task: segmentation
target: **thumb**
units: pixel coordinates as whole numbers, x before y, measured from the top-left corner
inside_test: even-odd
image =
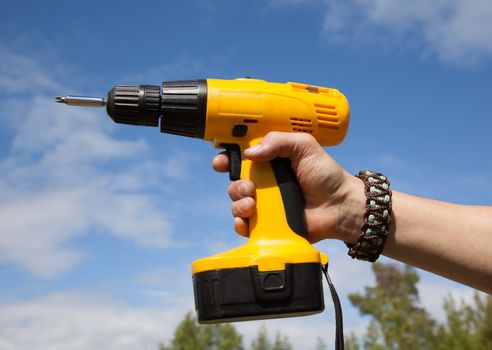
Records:
[[[245,157],[253,161],[257,161],[261,162],[268,161],[278,157],[290,158],[293,163],[304,155],[313,151],[317,148],[321,148],[317,141],[311,135],[303,133],[270,132],[263,139],[260,143],[245,150],[244,153]]]

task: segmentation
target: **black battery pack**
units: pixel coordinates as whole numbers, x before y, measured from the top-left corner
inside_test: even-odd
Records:
[[[318,313],[324,310],[321,268],[320,263],[301,263],[297,264],[285,264],[285,270],[260,272],[257,266],[238,268],[214,270],[198,273],[193,276],[194,293],[198,322],[203,324],[277,318],[309,315]]]

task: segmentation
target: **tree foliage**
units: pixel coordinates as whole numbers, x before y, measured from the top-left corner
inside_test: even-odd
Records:
[[[492,296],[490,295],[484,298],[480,298],[479,294],[475,294],[474,305],[469,305],[463,302],[459,305],[450,295],[445,299],[444,306],[446,313],[446,324],[439,326],[437,335],[439,340],[438,347],[435,348],[439,350],[450,349],[467,349],[471,350],[492,349]]]
[[[372,287],[365,287],[365,295],[357,294],[348,295],[350,300],[364,315],[370,315],[372,319],[368,330],[368,334],[364,340],[364,348],[369,350],[392,349],[428,349],[433,341],[435,322],[419,304],[418,290],[416,285],[418,281],[418,275],[413,269],[407,266],[402,271],[393,265],[384,265],[376,262],[372,267],[376,278],[376,285]]]
[[[345,337],[345,350],[360,350],[360,348],[358,340],[355,334],[351,333],[350,335]]]
[[[416,270],[408,266],[401,268],[391,264],[374,263],[373,269],[376,279],[376,285],[365,288],[365,294],[350,294],[349,298],[353,305],[364,315],[368,315],[371,319],[364,337],[361,342],[353,337],[347,340],[347,349],[359,350],[359,343],[363,344],[363,349],[370,350],[383,350],[387,349],[396,350],[427,350],[462,349],[481,350],[492,349],[492,299],[490,295],[484,298],[476,294],[474,305],[468,305],[463,302],[458,306],[455,300],[450,296],[444,301],[444,309],[446,313],[446,321],[443,325],[434,320],[420,304],[417,286],[419,278]]]
[[[252,340],[250,350],[293,350],[293,348],[289,341],[287,336],[277,333],[275,339],[275,343],[274,341],[273,345],[268,336],[266,328],[263,325],[259,330],[257,336]]]
[[[272,350],[293,350],[292,346],[289,341],[287,336],[286,335],[282,335],[279,333],[277,333],[276,336],[275,342],[273,346]]]
[[[242,337],[231,324],[199,325],[195,317],[190,312],[185,315],[183,320],[179,323],[174,332],[173,338],[169,346],[163,343],[159,344],[159,350],[244,350],[242,341]],[[273,344],[270,340],[266,329],[263,325],[259,330],[257,335],[251,342],[250,350],[294,350],[289,341],[287,336],[277,333]]]
[[[170,347],[163,344],[159,344],[159,350],[244,350],[242,343],[242,337],[231,324],[198,325],[196,319],[191,313],[187,313],[184,318],[175,330],[173,338]]]
[[[268,338],[267,332],[265,327],[263,326],[262,326],[259,331],[255,339],[253,339],[251,345],[250,349],[253,350],[271,350],[272,345]]]

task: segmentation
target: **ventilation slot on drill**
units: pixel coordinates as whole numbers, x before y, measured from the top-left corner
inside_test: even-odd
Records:
[[[309,119],[292,117],[290,120],[292,128],[293,131],[296,132],[313,133],[312,121]]]
[[[339,122],[340,122],[336,108],[336,106],[325,104],[314,104],[317,118],[318,126],[321,128],[335,129],[339,129]]]

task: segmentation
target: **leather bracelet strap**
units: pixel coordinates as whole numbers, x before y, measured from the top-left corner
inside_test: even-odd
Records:
[[[345,243],[349,249],[348,255],[356,259],[373,262],[376,261],[383,250],[388,234],[391,221],[391,199],[392,193],[389,187],[390,183],[386,177],[380,173],[372,171],[360,171],[356,177],[360,178],[363,182],[365,187],[366,203],[365,207],[366,211],[364,215],[364,224],[362,227],[360,236],[355,244]]]

